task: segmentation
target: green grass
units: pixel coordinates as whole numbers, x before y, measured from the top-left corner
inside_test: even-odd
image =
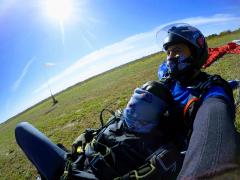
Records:
[[[17,123],[23,121],[27,121],[31,123],[48,136],[52,141],[62,143],[70,148],[72,142],[85,128],[92,127],[97,127],[100,125],[99,120],[99,112],[105,107],[110,104],[113,109],[122,108],[125,106],[134,89],[147,81],[157,79],[157,73],[158,65],[162,62],[165,57],[164,55],[157,53],[122,66],[78,84],[56,95],[56,99],[60,102],[54,106],[52,106],[51,98],[40,103],[17,116],[0,125],[0,179],[33,179],[36,173],[35,169],[23,154],[19,147],[16,144],[14,137],[14,129]],[[206,71],[212,74],[218,73],[227,79],[240,79],[239,66],[240,68],[240,59],[239,55],[225,55],[225,56],[208,68]],[[211,38],[208,42],[210,47],[215,47],[226,43],[234,39],[238,39],[240,36],[240,31],[238,31],[233,33],[218,37]],[[240,125],[239,112],[238,113],[236,126],[240,129]]]

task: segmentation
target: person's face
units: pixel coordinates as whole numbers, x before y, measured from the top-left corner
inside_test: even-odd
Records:
[[[186,45],[182,43],[177,44],[173,45],[172,45],[167,48],[167,59],[166,63],[168,70],[169,75],[174,78],[176,78],[180,77],[182,72],[183,72],[188,68],[190,67],[190,62],[189,62],[191,54],[190,48]]]
[[[191,54],[190,50],[188,46],[182,43],[178,44],[177,44],[169,46],[166,52],[167,54],[167,60],[174,58],[177,58],[182,56],[183,57],[187,58],[191,56]]]

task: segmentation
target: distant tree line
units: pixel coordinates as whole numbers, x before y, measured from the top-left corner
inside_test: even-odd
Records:
[[[240,28],[237,29],[233,31],[229,30],[227,30],[222,32],[218,34],[215,33],[208,36],[207,35],[207,39],[211,39],[218,36],[223,36],[229,34],[234,33],[238,31],[240,31]]]

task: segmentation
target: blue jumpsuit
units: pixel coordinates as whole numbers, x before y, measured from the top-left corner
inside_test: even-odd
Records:
[[[178,176],[178,179],[187,179],[210,178],[226,171],[233,169],[239,168],[240,146],[240,141],[239,136],[234,125],[235,115],[235,111],[233,102],[222,86],[213,86],[202,95],[201,99],[201,104],[194,119],[193,128],[188,147],[181,171]],[[182,86],[178,82],[174,82],[171,86],[171,91],[174,99],[179,109],[183,110],[186,105],[193,95],[196,96],[197,92],[190,88]],[[158,75],[160,80],[164,77],[167,70],[166,64],[164,62],[159,68]]]

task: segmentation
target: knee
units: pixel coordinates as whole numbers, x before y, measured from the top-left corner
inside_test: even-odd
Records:
[[[27,130],[29,127],[30,126],[32,126],[27,122],[22,122],[18,123],[15,129],[15,137],[17,141],[18,143],[19,141],[19,140],[25,137]]]

